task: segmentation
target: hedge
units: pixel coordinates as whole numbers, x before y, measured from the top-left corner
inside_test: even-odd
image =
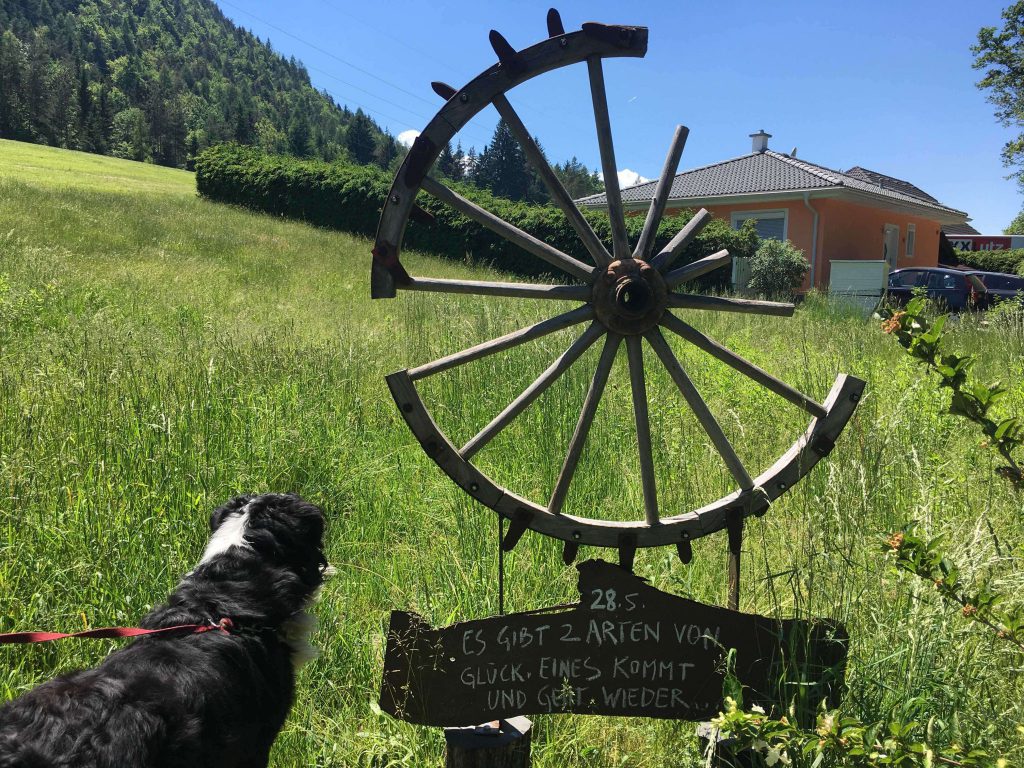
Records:
[[[955,255],[960,265],[984,271],[1024,275],[1024,249],[1008,249],[1004,250],[978,251],[968,251],[956,250]]]
[[[195,161],[198,194],[212,200],[240,205],[258,211],[299,219],[316,225],[374,237],[380,212],[391,185],[391,176],[375,167],[301,160],[290,157],[266,154],[255,148],[237,145],[221,145],[204,150]],[[402,248],[413,248],[463,262],[478,263],[533,278],[550,273],[553,268],[423,192],[416,201],[435,218],[431,225],[410,221]],[[553,206],[541,206],[504,200],[472,185],[452,183],[454,189],[496,215],[570,255],[587,261],[590,257],[562,212]],[[751,226],[737,232],[718,219],[712,221],[683,253],[677,264],[687,263],[725,248],[738,257],[752,257],[759,241]],[[664,246],[692,216],[689,212],[662,220],[654,247]],[[587,220],[611,251],[611,234],[607,214],[584,210]],[[720,287],[729,279],[728,270],[717,270],[702,280],[700,287]],[[626,218],[631,242],[635,242],[645,220],[643,215]]]

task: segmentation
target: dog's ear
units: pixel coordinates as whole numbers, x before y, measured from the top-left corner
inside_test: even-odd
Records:
[[[216,531],[223,523],[226,519],[232,515],[240,513],[247,503],[249,503],[254,497],[251,495],[242,495],[231,499],[218,508],[211,514],[210,523],[211,532]]]
[[[294,494],[264,494],[251,500],[248,506],[249,519],[246,534],[246,541],[258,552],[267,557],[295,568],[306,582],[321,583],[320,570],[324,560],[322,552],[322,540],[324,529],[324,517],[319,507],[306,501]]]

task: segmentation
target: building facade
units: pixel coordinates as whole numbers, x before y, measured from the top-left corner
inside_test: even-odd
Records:
[[[762,131],[751,135],[753,141],[751,154],[680,173],[674,178],[667,206],[668,212],[704,208],[736,228],[752,218],[760,237],[788,240],[805,253],[811,267],[804,287],[829,287],[831,261],[882,260],[892,269],[914,266],[935,266],[938,261],[941,228],[967,225],[967,213],[945,206],[910,183],[858,167],[845,172],[829,169],[768,148],[769,134]],[[653,196],[656,182],[648,182],[621,191],[627,213],[644,214]],[[583,207],[607,208],[604,194],[599,194],[576,201]]]

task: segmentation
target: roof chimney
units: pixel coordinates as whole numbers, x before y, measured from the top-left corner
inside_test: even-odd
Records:
[[[767,133],[762,129],[757,133],[749,135],[752,140],[752,152],[757,153],[762,153],[768,149],[768,140],[772,135]]]

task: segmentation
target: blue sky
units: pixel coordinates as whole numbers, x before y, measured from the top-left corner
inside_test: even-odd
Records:
[[[996,123],[981,91],[969,48],[981,26],[999,25],[1004,0],[815,2],[614,2],[591,0],[558,5],[567,30],[578,29],[584,20],[649,26],[649,48],[646,58],[606,60],[605,70],[618,167],[657,177],[676,123],[691,128],[681,170],[749,153],[749,134],[762,128],[773,135],[770,147],[786,153],[797,146],[799,158],[840,170],[858,165],[910,181],[948,205],[968,212],[977,228],[987,234],[1000,232],[1020,210],[1022,199],[1000,163],[1000,149],[1014,133]],[[483,3],[460,0],[357,2],[346,0],[216,0],[227,16],[308,66],[314,85],[332,93],[339,102],[362,108],[394,134],[422,128],[443,102],[430,91],[430,80],[443,80],[457,88],[496,61],[486,35],[494,27],[519,49],[546,37],[545,15],[550,2]],[[600,167],[585,67],[581,65],[539,77],[508,94],[511,101],[554,163],[575,156],[592,168]],[[464,147],[486,145],[493,131],[497,113],[488,108],[459,134]]]

